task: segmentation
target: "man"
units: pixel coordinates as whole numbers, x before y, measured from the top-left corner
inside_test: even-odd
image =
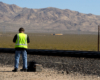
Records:
[[[26,73],[27,69],[27,53],[26,49],[28,48],[27,45],[27,43],[31,42],[30,41],[28,36],[26,36],[28,35],[24,33],[24,28],[20,28],[19,31],[19,33],[14,36],[13,41],[15,44],[15,61],[14,70],[11,71],[16,72],[18,71],[19,62],[20,54],[22,55],[23,63],[23,68],[19,71],[25,71]]]

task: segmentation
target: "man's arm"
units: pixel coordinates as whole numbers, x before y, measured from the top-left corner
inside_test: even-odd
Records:
[[[28,35],[27,39],[27,43],[30,43],[30,40]]]
[[[15,43],[17,39],[17,34],[16,34],[13,39],[14,44]]]

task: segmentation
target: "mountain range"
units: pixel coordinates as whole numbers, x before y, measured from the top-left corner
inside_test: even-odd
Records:
[[[73,11],[68,9],[60,9],[51,7],[39,9],[32,9],[26,8],[22,8],[14,4],[10,5],[2,2],[0,2],[0,30],[3,31],[5,30],[8,31],[16,32],[17,31],[19,27],[24,27],[26,31],[31,32],[53,32],[57,31],[63,33],[63,32],[72,31],[82,31],[97,32],[97,28],[100,23],[100,17],[99,15],[87,14],[81,13],[77,11]]]

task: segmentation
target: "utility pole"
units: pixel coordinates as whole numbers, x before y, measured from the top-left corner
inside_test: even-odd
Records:
[[[99,37],[100,25],[98,25],[98,53],[99,51]]]

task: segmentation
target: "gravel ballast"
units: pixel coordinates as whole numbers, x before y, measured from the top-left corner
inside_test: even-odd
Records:
[[[100,76],[100,59],[98,58],[86,58],[80,57],[82,58],[76,57],[66,57],[54,56],[50,56],[34,55],[29,55],[28,53],[28,62],[31,61],[35,61],[43,66],[43,68],[48,68],[55,69],[59,71],[63,74],[65,73],[67,74],[74,73],[72,74],[79,73],[83,75],[96,75]],[[14,58],[15,54],[13,53],[14,54],[6,53],[0,53],[0,62],[1,66],[9,65],[12,66],[14,65]],[[20,57],[20,62],[19,66],[22,66],[22,57]]]

